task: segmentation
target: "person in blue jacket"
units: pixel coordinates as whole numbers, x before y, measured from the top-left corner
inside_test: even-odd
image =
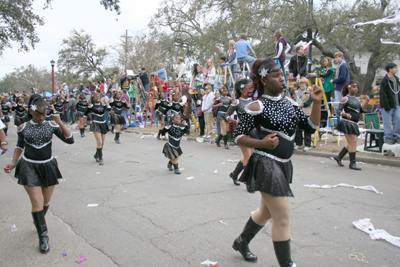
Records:
[[[163,63],[161,63],[157,66],[159,67],[159,71],[153,72],[152,71],[151,75],[158,75],[161,82],[163,76],[164,78],[165,76],[165,81],[168,82],[167,71],[166,73],[165,67]],[[156,80],[158,84],[158,79],[156,79]],[[161,86],[160,83],[159,86]]]
[[[348,83],[350,80],[350,75],[348,66],[344,58],[343,57],[343,53],[339,51],[334,54],[335,61],[338,65],[332,81],[335,85],[335,102],[340,102],[343,97],[342,93],[342,89],[344,85]],[[335,104],[335,111],[337,111],[339,104]]]
[[[237,63],[240,64],[245,61],[248,62],[250,68],[256,59],[256,55],[254,51],[249,43],[246,39],[247,39],[247,35],[246,33],[242,33],[240,36],[240,39],[237,43],[236,41],[235,47],[236,51]],[[250,53],[253,57],[248,56],[247,53],[248,49],[250,52]]]

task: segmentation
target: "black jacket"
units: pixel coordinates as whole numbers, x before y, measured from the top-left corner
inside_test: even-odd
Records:
[[[395,98],[396,96],[399,100],[400,103],[400,93],[395,94],[392,90],[392,89],[395,91],[399,91],[400,87],[400,84],[398,76],[394,76],[397,81],[397,84],[398,88],[394,88],[393,82],[389,80],[389,76],[385,75],[381,82],[380,89],[380,102],[381,108],[384,108],[387,112],[391,110],[389,109],[396,108],[396,103]]]
[[[149,84],[150,82],[149,78],[147,74],[147,72],[142,73],[141,71],[141,73],[136,76],[139,77],[141,80],[143,85]]]
[[[307,71],[308,57],[305,55],[298,57],[299,64],[299,68],[297,68],[297,54],[290,59],[289,68],[289,73],[293,73],[295,78],[299,73],[301,77],[307,76]]]

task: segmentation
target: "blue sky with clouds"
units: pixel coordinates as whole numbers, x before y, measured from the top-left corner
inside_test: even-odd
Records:
[[[114,11],[105,10],[98,0],[54,0],[52,4],[52,9],[43,10],[44,0],[36,0],[34,5],[36,13],[43,17],[46,25],[37,28],[40,41],[29,53],[18,53],[17,48],[10,49],[6,49],[0,59],[0,80],[6,74],[12,72],[14,68],[31,64],[45,67],[51,70],[50,62],[53,58],[56,62],[62,40],[69,37],[72,29],[83,29],[94,38],[93,39],[98,46],[106,46],[115,45],[118,41],[119,36],[124,35],[126,30],[133,32],[145,29],[152,15],[155,14],[159,5],[159,0],[134,1],[130,0],[121,0],[121,15],[118,16]]]

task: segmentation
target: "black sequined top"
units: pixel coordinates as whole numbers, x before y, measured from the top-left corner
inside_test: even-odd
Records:
[[[238,115],[239,122],[241,119],[242,121],[242,117],[245,112],[245,108],[248,104],[252,102],[252,99],[250,98],[245,99],[241,98],[237,99],[238,103],[236,105],[232,104],[229,106],[227,113],[227,116],[230,116],[235,110]]]
[[[100,103],[96,103],[88,107],[84,114],[84,116],[86,116],[90,113],[92,112],[93,116],[93,121],[97,123],[104,123],[106,122],[105,117],[105,113],[108,109],[109,112],[111,109],[110,107],[107,107],[107,105]]]
[[[176,102],[172,102],[170,103],[169,103],[167,107],[167,111],[171,110],[171,111],[175,113],[179,113],[183,114],[184,110],[182,105],[180,103]]]
[[[245,112],[242,117],[234,132],[235,142],[244,135],[249,135],[253,138],[260,140],[270,134],[276,133],[279,140],[279,144],[275,149],[271,150],[264,148],[255,148],[254,152],[274,159],[283,162],[288,162],[293,153],[296,127],[303,129],[308,133],[314,133],[318,126],[314,125],[308,116],[304,114],[304,113],[297,103],[285,96],[280,96],[274,97],[266,95],[262,95],[259,100],[250,103],[258,103],[260,110],[258,111],[252,111],[246,107]]]
[[[156,104],[155,107],[156,111],[158,109],[161,113],[165,115],[167,112],[169,103],[164,99],[160,99]]]
[[[79,100],[77,103],[77,111],[85,113],[84,112],[87,110],[88,106],[88,102],[85,100]]]
[[[14,105],[12,108],[12,111],[15,111],[15,116],[21,118],[25,117],[26,115],[25,105],[24,103],[22,104],[17,103],[15,107]]]
[[[161,134],[164,135],[168,132],[168,143],[173,147],[177,148],[181,145],[180,144],[181,139],[188,127],[188,125],[183,126],[179,126],[173,125],[171,126],[166,126],[166,127],[162,129]]]
[[[122,114],[122,107],[129,109],[129,106],[125,103],[127,102],[122,102],[121,100],[113,99],[109,104],[114,112],[115,114],[120,115]]]
[[[351,115],[351,119],[350,120],[356,123],[358,122],[361,116],[361,113],[365,113],[365,112],[362,107],[361,103],[357,97],[348,95],[346,96],[347,100],[346,102],[341,102],[340,101],[338,110],[340,115],[344,110],[345,113],[349,113]],[[342,118],[347,119],[347,116]]]
[[[218,105],[216,104],[222,103],[223,105],[219,107],[218,108],[218,112],[227,112],[227,111],[229,107],[232,103],[233,102],[231,97],[227,96],[222,96],[218,99],[216,100],[215,101],[213,105]]]
[[[58,101],[53,104],[54,107],[56,111],[56,113],[61,114],[64,112],[64,104],[67,103],[67,102],[63,100],[64,101],[58,102]]]
[[[34,122],[31,120],[23,124],[22,129],[18,131],[17,135],[18,137],[16,148],[18,148],[24,151],[23,158],[28,161],[33,162],[41,163],[49,161],[53,158],[52,153],[52,139],[53,133],[64,142],[68,144],[73,144],[74,140],[72,134],[68,137],[65,136],[60,126],[54,122],[48,121],[44,121],[40,124]]]
[[[5,103],[7,104],[1,104],[2,112],[4,116],[9,116],[11,112],[11,108],[10,107],[11,103],[9,102]]]

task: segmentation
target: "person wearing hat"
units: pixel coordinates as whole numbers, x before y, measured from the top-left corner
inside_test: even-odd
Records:
[[[206,95],[204,96],[202,105],[201,109],[204,114],[205,123],[206,127],[206,133],[205,131],[206,138],[211,138],[212,136],[212,127],[213,123],[212,118],[212,106],[214,102],[214,98],[215,98],[214,94],[212,91],[212,87],[208,84],[205,88]]]

